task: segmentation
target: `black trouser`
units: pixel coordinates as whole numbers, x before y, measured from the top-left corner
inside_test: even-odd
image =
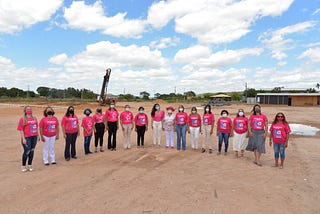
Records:
[[[94,135],[95,135],[95,147],[99,146],[98,145],[98,142],[100,142],[100,147],[104,146],[103,145],[103,139],[104,135],[105,125],[104,123],[96,123],[95,126],[96,131]]]
[[[78,133],[77,132],[75,133],[66,133],[66,137],[65,152],[64,156],[66,160],[67,159],[70,158],[70,146],[71,148],[71,157],[76,157],[76,141]]]
[[[137,145],[140,146],[140,140],[141,142],[141,146],[144,146],[144,137],[146,128],[145,124],[144,126],[136,126],[137,132]]]
[[[22,155],[22,166],[26,166],[26,163],[28,159],[28,165],[32,165],[33,158],[34,156],[34,152],[37,142],[37,136],[26,137],[26,144],[22,144],[24,151]]]
[[[108,122],[108,149],[115,149],[116,147],[116,138],[117,126],[117,122]]]

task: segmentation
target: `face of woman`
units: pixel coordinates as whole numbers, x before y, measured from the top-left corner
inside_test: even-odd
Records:
[[[26,115],[32,115],[32,111],[31,107],[27,107],[25,110]]]
[[[279,114],[276,116],[278,122],[279,121],[283,121],[284,119],[284,115],[280,114]]]

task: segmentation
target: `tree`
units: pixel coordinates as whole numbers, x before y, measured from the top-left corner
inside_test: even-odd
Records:
[[[244,91],[244,96],[249,97],[256,97],[257,93],[257,91],[253,88],[249,88],[249,89]]]
[[[241,94],[241,92],[233,92],[229,95],[231,96],[231,100],[236,101],[240,101],[242,99]]]
[[[196,96],[195,92],[191,91],[188,91],[183,94],[187,97],[191,97],[191,98]]]
[[[145,100],[149,100],[149,98],[150,94],[148,92],[144,91],[142,92],[140,92],[140,97]]]
[[[320,88],[320,84],[318,82],[315,87],[319,90]]]
[[[50,94],[50,88],[41,86],[42,87],[38,87],[36,91],[37,91],[40,96],[43,96],[48,97]]]
[[[316,90],[314,88],[310,88],[305,91],[308,93],[316,93]]]
[[[272,89],[271,92],[274,93],[281,93],[281,89],[283,88],[280,87],[276,87]]]

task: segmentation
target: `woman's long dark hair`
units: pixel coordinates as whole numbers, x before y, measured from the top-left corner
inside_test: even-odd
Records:
[[[155,107],[157,106],[161,106],[157,103],[155,104],[154,105],[151,112],[151,116],[154,117],[156,111],[157,111]]]
[[[65,115],[68,117],[71,116],[73,117],[74,115],[74,111],[71,115],[70,110],[71,109],[75,110],[74,109],[74,107],[73,106],[69,106]]]
[[[255,107],[259,107],[261,111],[261,106],[259,104],[255,104],[253,107],[252,111],[250,111],[254,114],[252,115],[256,115]],[[261,113],[260,112],[260,114],[261,114]]]
[[[55,113],[55,112],[52,107],[49,106],[45,108],[43,115],[46,117],[48,116],[47,111],[48,109],[52,110],[52,117]]]
[[[273,120],[272,124],[276,124],[278,120],[277,119],[278,116],[282,116],[283,118],[282,122],[285,124],[288,124],[287,120],[286,122],[286,117],[285,116],[282,112],[278,112],[275,116],[274,121]]]
[[[211,105],[207,104],[204,108],[204,112],[206,113],[212,114],[211,109]],[[209,108],[209,110],[210,111],[206,112],[206,108]]]

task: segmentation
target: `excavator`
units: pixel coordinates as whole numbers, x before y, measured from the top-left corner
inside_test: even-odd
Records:
[[[106,73],[103,79],[103,81],[100,95],[99,96],[99,100],[98,100],[101,106],[102,105],[107,105],[111,103],[111,102],[115,102],[115,99],[113,98],[108,98],[107,95],[107,89],[109,81],[109,80],[111,73],[111,68],[107,68],[106,71]]]

